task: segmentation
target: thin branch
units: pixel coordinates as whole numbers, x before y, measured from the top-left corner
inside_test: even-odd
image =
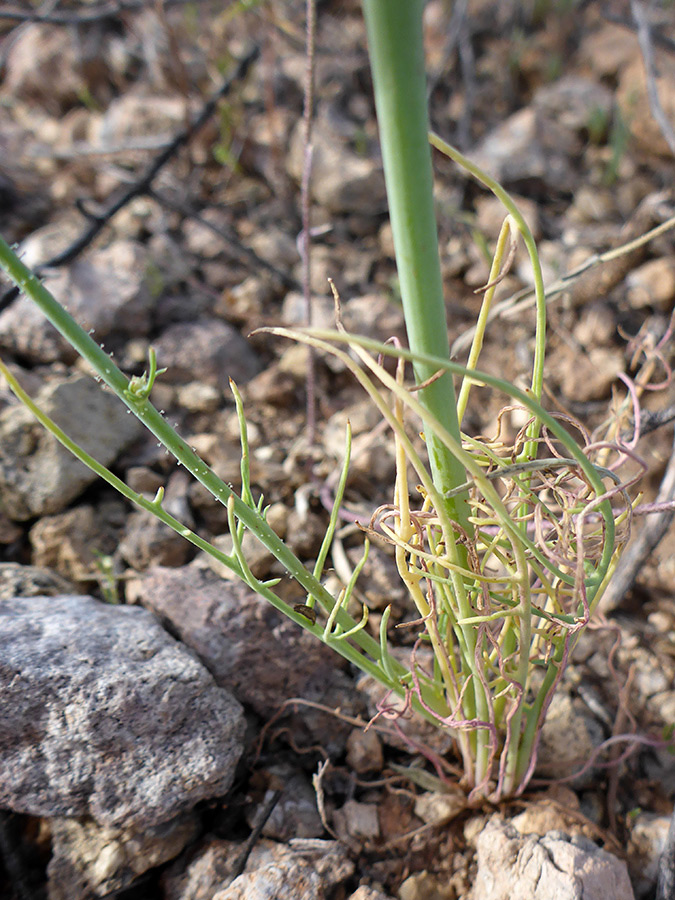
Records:
[[[640,432],[642,436],[654,431],[675,420],[675,404],[673,404],[663,410],[651,411],[641,410],[641,425]]]
[[[267,803],[263,808],[257,822],[245,844],[244,849],[234,864],[232,871],[226,882],[226,887],[244,872],[246,865],[251,853],[262,834],[263,829],[283,794],[283,790],[277,789],[272,792]]]
[[[667,117],[660,100],[656,83],[657,75],[652,42],[651,27],[644,9],[638,0],[631,0],[631,11],[637,27],[637,36],[644,64],[650,108],[653,116],[657,123],[671,151],[675,156],[675,131],[672,124]]]
[[[151,193],[153,182],[157,175],[210,119],[216,110],[221,99],[228,95],[234,85],[243,79],[259,54],[258,48],[254,47],[240,60],[235,69],[224,81],[220,87],[204,104],[201,110],[190,126],[180,131],[152,162],[143,174],[101,212],[97,214],[88,214],[89,225],[67,248],[33,269],[36,275],[43,274],[45,270],[65,265],[77,258],[91,243],[117,213],[136,197]],[[6,307],[18,294],[17,288],[13,288],[4,294],[0,301],[0,309]]]
[[[626,17],[618,15],[610,10],[606,9],[602,11],[602,16],[606,21],[620,26],[632,31],[636,31],[636,25]],[[653,42],[661,48],[671,53],[675,54],[675,41],[658,31],[653,34]]]
[[[234,229],[224,223],[220,225],[215,225],[187,204],[158,193],[151,188],[147,193],[161,205],[195,221],[219,237],[228,244],[241,261],[255,269],[263,268],[282,283],[286,288],[297,291],[301,291],[301,286],[298,281],[285,271],[278,268],[261,257],[252,249],[241,243]]]

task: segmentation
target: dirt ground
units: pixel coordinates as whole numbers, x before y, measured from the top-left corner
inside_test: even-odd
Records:
[[[303,560],[314,560],[326,523],[325,488],[332,485],[348,417],[355,432],[355,449],[346,502],[352,514],[366,516],[391,499],[394,465],[389,439],[348,373],[330,360],[315,360],[315,440],[308,450],[306,353],[255,328],[304,322],[301,260],[305,6],[300,0],[149,2],[64,0],[49,4],[0,5],[0,233],[72,299],[73,313],[92,323],[125,373],[141,374],[151,344],[168,372],[159,381],[152,399],[227,482],[239,480],[236,417],[226,381],[230,373],[241,383],[250,428],[254,489],[264,493],[276,526]],[[639,456],[646,462],[645,500],[673,498],[665,479],[673,451],[672,316],[675,298],[675,227],[613,258],[600,256],[668,222],[675,214],[675,13],[670,2],[648,3],[651,54],[641,44],[634,3],[575,0],[514,2],[430,0],[425,14],[432,128],[489,169],[515,196],[538,241],[550,295],[545,405],[597,429],[626,390],[618,374],[632,375],[656,345],[652,391],[644,392]],[[664,536],[643,542],[605,606],[606,619],[584,637],[567,676],[557,732],[552,728],[531,793],[500,810],[509,818],[529,808],[543,814],[542,830],[577,828],[628,863],[637,897],[653,897],[657,838],[643,838],[651,821],[662,836],[675,797],[675,767],[660,738],[675,721],[675,533],[663,521]],[[324,746],[300,705],[273,718],[284,698],[315,699],[310,674],[293,682],[292,695],[273,694],[249,710],[249,751],[230,795],[200,808],[200,829],[176,866],[210,838],[244,840],[268,791],[294,776],[307,786],[321,761],[331,758],[320,791],[354,868],[344,881],[326,887],[326,899],[348,897],[362,884],[393,898],[468,898],[475,873],[473,836],[490,809],[462,809],[439,820],[418,802],[425,780],[401,773],[423,762],[398,742],[348,726],[332,728]],[[363,22],[357,0],[318,0],[311,214],[313,320],[330,326],[334,312],[327,278],[335,279],[349,329],[384,340],[404,332],[380,163]],[[15,512],[0,495],[0,561],[52,570],[73,590],[130,603],[142,602],[144,574],[153,566],[181,568],[195,559],[195,550],[154,525],[97,482],[43,511]],[[463,361],[503,214],[497,203],[446,159],[434,154],[439,236],[451,344]],[[534,315],[527,293],[533,281],[521,248],[498,290],[499,316],[488,330],[481,366],[519,385],[531,364]],[[114,470],[140,491],[154,492],[160,484],[200,535],[225,542],[226,515],[154,445],[142,437],[118,454]],[[3,284],[0,351],[30,393],[84,369],[46,327],[15,307],[15,298]],[[6,900],[43,897],[51,842],[49,821],[2,813]],[[375,630],[388,602],[398,622],[411,617],[385,552],[366,570],[363,589]],[[620,762],[614,749],[582,778],[551,786],[554,775],[572,775],[602,740],[627,731],[650,739]],[[175,897],[166,863],[113,895],[123,899]],[[368,720],[369,689],[340,668],[350,686],[331,707]],[[469,412],[466,429],[489,434],[496,424],[497,397]],[[571,761],[558,757],[573,720],[583,732]],[[347,559],[358,560],[359,536],[347,525],[340,540]],[[256,576],[276,575],[273,560],[257,554]],[[302,603],[298,589],[285,584],[285,599]],[[16,402],[0,387],[0,413]],[[566,278],[595,256],[602,258],[577,277]],[[365,807],[378,813],[375,826],[364,825]],[[327,837],[321,821],[308,836]],[[634,541],[647,526],[638,518]]]

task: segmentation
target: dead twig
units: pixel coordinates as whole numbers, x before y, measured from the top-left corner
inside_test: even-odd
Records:
[[[631,12],[637,28],[637,35],[645,69],[648,96],[651,112],[659,128],[671,151],[675,156],[675,130],[666,115],[660,100],[656,80],[657,75],[653,49],[651,27],[644,9],[638,0],[631,0]]]
[[[99,213],[86,215],[89,223],[85,230],[66,248],[34,269],[37,275],[44,274],[45,270],[69,264],[83,252],[117,213],[137,197],[151,193],[152,184],[157,175],[210,119],[215,112],[221,99],[227,96],[235,85],[241,81],[246,75],[259,53],[258,47],[253,47],[239,62],[233,72],[225,79],[220,87],[204,104],[190,126],[180,131],[152,162],[140,178],[133,182],[122,194]],[[6,292],[0,301],[0,309],[4,308],[18,295],[16,287]]]
[[[227,886],[244,872],[249,857],[254,847],[261,835],[264,827],[283,794],[282,790],[278,789],[273,791],[266,805],[263,809],[262,813],[246,843],[242,852],[235,864],[231,874],[226,883]]]
[[[324,828],[335,840],[339,840],[337,834],[328,823],[325,802],[323,787],[323,779],[330,765],[330,760],[328,758],[319,764],[316,774],[312,776],[312,783],[315,791],[317,802],[317,808],[321,822]]]

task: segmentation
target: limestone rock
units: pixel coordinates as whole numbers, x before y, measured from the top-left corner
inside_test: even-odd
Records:
[[[641,897],[650,896],[655,886],[659,873],[659,866],[662,854],[666,848],[670,823],[670,817],[641,811],[630,823],[630,839],[628,857],[628,863],[637,894]]]
[[[538,751],[536,771],[539,776],[546,778],[558,778],[571,776],[583,769],[584,765],[604,739],[602,727],[581,702],[575,702],[569,694],[560,691],[553,696],[542,730]],[[574,781],[574,786],[579,787],[593,779],[593,770],[589,770]]]
[[[353,873],[353,865],[348,859],[344,850],[336,842],[315,840],[294,840],[288,845],[277,845],[265,840],[255,847],[247,864],[245,873],[234,879],[231,885],[215,894],[211,900],[268,900],[272,897],[276,900],[327,900],[331,888],[343,881]]]
[[[312,137],[313,152],[312,157],[312,183],[316,201],[330,213],[337,214],[377,215],[386,208],[385,186],[381,164],[370,155],[360,155],[351,148],[345,135],[339,133],[327,115],[320,115],[314,122]],[[295,179],[301,181],[304,158],[303,133],[302,121],[298,123],[291,140],[287,167]]]
[[[472,896],[473,900],[608,900],[635,900],[625,863],[595,845],[592,841],[580,836],[570,837],[563,832],[552,831],[542,837],[531,835],[522,837],[512,825],[494,816],[478,836],[476,841],[478,870]]]
[[[48,569],[37,566],[26,566],[11,562],[0,563],[0,600],[5,600],[13,597],[56,596],[72,590],[73,586],[58,575]]]

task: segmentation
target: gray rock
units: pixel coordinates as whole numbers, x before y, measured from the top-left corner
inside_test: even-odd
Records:
[[[55,572],[79,585],[100,581],[101,571],[100,555],[112,556],[119,542],[119,517],[123,522],[128,509],[116,497],[112,502],[104,502],[94,506],[87,504],[80,505],[53,516],[43,516],[30,529],[29,536],[34,564]],[[67,588],[58,593],[70,593]]]
[[[8,48],[7,65],[3,88],[14,98],[45,104],[51,114],[62,114],[64,109],[76,103],[87,83],[84,79],[82,69],[82,52],[75,32],[67,28],[54,28],[47,24],[36,23],[27,28],[18,30]],[[63,77],[55,77],[55,73],[64,65]]]
[[[656,894],[656,900],[670,900],[675,894],[675,810],[672,815],[664,847],[658,863],[658,878]]]
[[[85,330],[90,330],[99,343],[113,333],[130,336],[146,335],[150,324],[150,315],[154,302],[145,280],[148,253],[141,245],[131,241],[118,241],[103,249],[93,251],[86,257],[44,279],[44,284]],[[22,295],[0,315],[0,346],[35,363],[50,363],[58,360],[71,361],[78,355],[31,300]],[[49,255],[32,246],[29,255],[37,257],[36,262],[43,262]],[[38,238],[31,236],[33,246]]]
[[[64,508],[97,477],[50,435],[25,407],[17,405],[0,412],[0,494],[5,514],[17,521],[58,512]],[[63,381],[46,385],[34,398],[37,405],[57,423],[73,440],[104,465],[112,464],[121,451],[142,434],[142,425],[134,416],[125,414],[125,406],[112,394],[101,390],[92,378],[76,375]]]
[[[91,117],[88,138],[97,147],[106,148],[122,144],[142,137],[147,141],[155,139],[159,145],[171,138],[184,121],[184,108],[181,97],[172,97],[129,91],[111,101],[102,117]]]
[[[168,869],[163,878],[163,886],[165,900],[212,900],[214,894],[217,890],[222,889],[232,880],[232,872],[244,849],[243,844],[219,839],[211,839],[203,845],[187,864],[184,859],[179,859]]]
[[[197,380],[226,390],[229,376],[242,385],[260,371],[261,366],[259,359],[246,340],[231,326],[216,318],[204,319],[189,323],[178,323],[168,327],[154,344],[160,366],[168,370],[161,376],[164,381],[170,383],[187,383]]]
[[[340,659],[323,644],[278,613],[270,604],[242,583],[223,581],[210,571],[191,565],[175,569],[156,566],[148,570],[137,589],[137,600],[170,624],[173,633],[196,652],[218,683],[227,687],[239,701],[249,706],[264,719],[274,715],[287,699],[299,697],[320,703],[332,709],[339,707],[345,715],[358,715],[364,711],[362,701],[351,680],[340,668]],[[297,744],[318,741],[331,756],[343,752],[349,727],[335,717],[314,709],[302,708],[286,721]]]
[[[119,546],[120,555],[134,569],[143,570],[154,564],[169,566],[180,566],[186,563],[193,551],[191,545],[182,537],[146,510],[135,510],[128,518],[124,536]]]
[[[232,900],[236,898],[276,900],[323,900],[327,895],[334,896],[334,888],[353,874],[354,866],[341,846],[334,841],[297,839],[284,846],[262,838],[254,847],[247,860],[244,873],[233,881],[232,874],[244,850],[245,845],[223,840],[210,840],[186,866],[179,861],[170,869],[164,880],[165,900]]]
[[[557,122],[560,127],[570,131],[582,132],[588,129],[594,116],[600,115],[606,119],[610,118],[614,99],[613,92],[598,81],[569,74],[537,89],[534,99],[534,107],[538,115]]]
[[[570,837],[563,832],[552,831],[542,837],[534,835],[522,836],[513,826],[497,817],[493,817],[478,836],[476,841],[478,870],[472,896],[473,900],[609,900],[635,900],[625,863],[598,847],[591,841],[581,836]]]
[[[56,819],[51,822],[52,856],[48,868],[48,900],[76,900],[90,897],[92,893],[101,896],[126,888],[143,873],[176,857],[187,844],[196,837],[199,825],[196,815],[189,813],[167,823],[139,830],[129,829],[114,829],[98,825],[90,819]]]
[[[213,895],[212,900],[312,900],[325,900],[331,893],[331,889],[349,877],[354,871],[353,863],[347,858],[345,850],[336,842],[320,840],[293,840],[287,845],[274,844],[268,841],[263,841],[255,847],[249,858],[244,874],[238,877],[227,887]]]
[[[333,823],[337,836],[349,847],[354,840],[357,847],[363,843],[376,840],[380,835],[380,829],[378,815],[378,806],[374,803],[364,803],[351,799],[346,801],[344,805],[333,813]]]
[[[487,134],[470,154],[472,160],[494,178],[502,182],[518,181],[525,178],[543,178],[546,173],[546,157],[537,138],[537,127],[535,111],[529,106],[516,112],[506,119]]]
[[[350,900],[390,900],[390,896],[383,893],[379,890],[368,886],[362,885],[347,899]]]
[[[141,829],[164,823],[192,808],[200,800],[224,794],[231,785],[245,727],[240,706],[226,691],[220,689],[192,654],[166,634],[150,612],[133,607],[106,606],[85,595],[1,600],[0,604],[0,690],[4,701],[0,710],[0,806],[36,816],[61,817],[89,816],[102,826]]]

